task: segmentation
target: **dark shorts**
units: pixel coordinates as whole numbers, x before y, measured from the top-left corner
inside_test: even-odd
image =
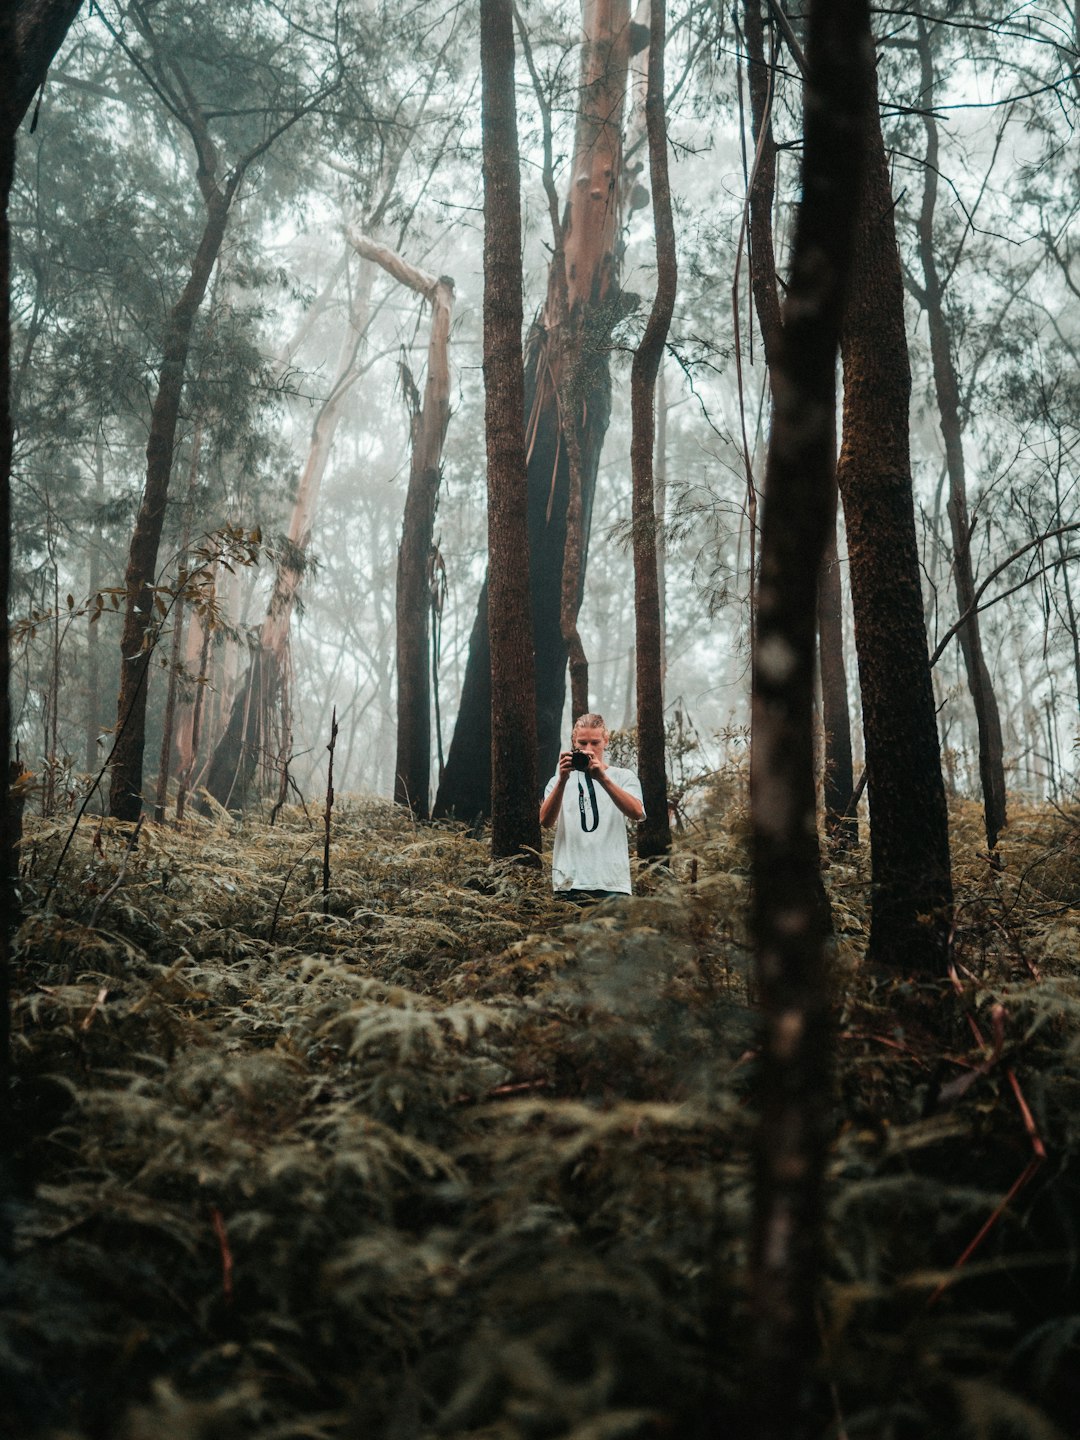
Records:
[[[570,889],[556,892],[559,897],[580,905],[596,903],[611,898],[629,898],[627,892],[619,891]]]

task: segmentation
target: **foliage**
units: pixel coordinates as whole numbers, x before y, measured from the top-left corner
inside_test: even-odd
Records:
[[[306,1436],[596,1437],[655,1434],[737,1433],[754,1019],[745,935],[746,867],[741,812],[703,821],[675,857],[674,875],[631,900],[579,912],[552,897],[541,875],[487,858],[486,848],[452,828],[417,828],[398,809],[353,804],[336,827],[327,915],[314,825],[297,809],[278,821],[143,829],[136,851],[112,823],[79,827],[49,911],[37,907],[67,830],[44,823],[26,839],[14,1041],[22,1141],[16,1253],[0,1302],[0,1370],[12,1434],[145,1437]],[[968,806],[954,816],[959,869],[958,993],[920,992],[902,977],[869,975],[861,963],[866,891],[865,860],[835,856],[827,873],[833,900],[839,1049],[829,1285],[822,1322],[838,1413],[822,1433],[891,1437],[1063,1435],[1076,1412],[1080,1042],[1075,906],[1080,883],[1079,817],[1026,811],[1008,831],[1000,871],[978,855],[979,815]],[[1003,1209],[996,1208],[1034,1156],[1018,1095],[1048,1155]],[[986,1238],[963,1265],[957,1259],[991,1216]],[[967,1015],[988,1041],[973,1045]]]

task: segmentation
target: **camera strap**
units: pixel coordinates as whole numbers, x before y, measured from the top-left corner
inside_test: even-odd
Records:
[[[592,813],[592,825],[587,824],[585,793],[579,778],[578,785],[578,799],[581,828],[588,834],[598,829],[599,815],[594,783],[590,775],[586,774],[585,779],[588,790]]]

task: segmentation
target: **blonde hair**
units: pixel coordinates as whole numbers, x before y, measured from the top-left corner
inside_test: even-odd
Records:
[[[574,722],[572,729],[572,736],[577,734],[580,729],[587,728],[594,728],[601,729],[604,734],[605,742],[609,736],[609,732],[605,722],[603,716],[597,713],[590,712],[580,715]]]

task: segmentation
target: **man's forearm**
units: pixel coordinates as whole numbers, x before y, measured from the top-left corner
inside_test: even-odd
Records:
[[[560,779],[549,794],[545,797],[540,808],[539,820],[542,828],[551,828],[556,823],[561,807],[563,795],[565,788],[565,780]]]
[[[612,801],[623,814],[632,821],[640,821],[644,815],[644,808],[640,800],[628,791],[620,787],[605,776],[601,782]]]

